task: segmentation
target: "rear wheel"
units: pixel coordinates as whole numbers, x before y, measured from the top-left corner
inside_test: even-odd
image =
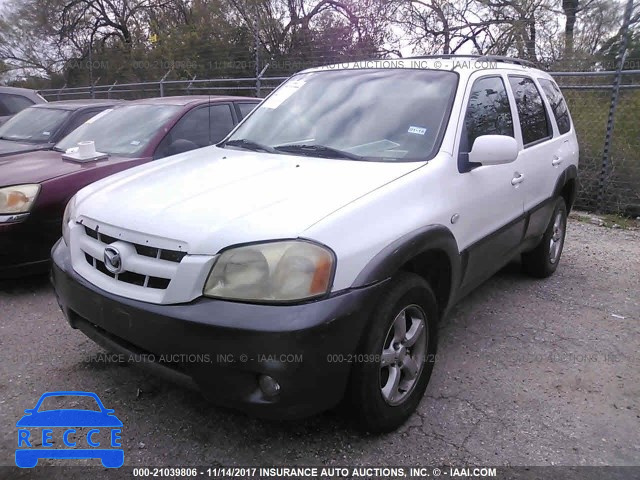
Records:
[[[556,202],[550,222],[545,232],[541,241],[535,249],[522,255],[522,264],[525,272],[535,277],[541,278],[545,278],[553,274],[557,268],[562,253],[566,231],[567,219],[567,210],[565,202],[563,198],[558,198]]]
[[[373,319],[361,343],[358,359],[363,361],[354,364],[350,386],[350,396],[352,407],[361,428],[373,432],[387,432],[395,429],[404,423],[416,409],[423,395],[432,372],[436,353],[438,308],[435,297],[428,283],[416,274],[402,273],[390,281],[390,285],[376,307]]]

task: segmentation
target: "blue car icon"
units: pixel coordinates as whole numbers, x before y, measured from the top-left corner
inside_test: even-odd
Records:
[[[31,468],[36,466],[39,459],[84,459],[99,458],[105,468],[117,468],[122,466],[124,462],[124,453],[121,447],[120,438],[122,423],[114,414],[114,410],[105,408],[96,393],[76,391],[45,392],[40,398],[34,408],[25,410],[25,415],[17,422],[18,432],[18,448],[15,453],[16,466],[23,468]],[[99,410],[77,409],[57,409],[40,411],[43,401],[50,397],[85,397],[81,400],[87,400],[86,396],[94,399]],[[91,428],[86,435],[86,441],[89,448],[75,448],[76,444],[70,440],[70,436],[76,433],[75,428],[87,428]],[[42,428],[42,448],[33,448],[31,441],[31,432],[28,428]],[[69,448],[56,449],[52,448],[53,428],[64,430],[62,436],[63,444]],[[96,438],[102,430],[109,430],[110,448],[105,448]]]

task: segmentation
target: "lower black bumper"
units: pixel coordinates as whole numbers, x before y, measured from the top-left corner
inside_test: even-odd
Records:
[[[142,365],[185,385],[195,387],[214,403],[240,409],[259,416],[275,418],[299,418],[325,410],[337,404],[343,397],[350,373],[352,358],[383,283],[351,291],[315,302],[288,306],[255,305],[201,298],[187,304],[173,305],[150,304],[113,295],[94,286],[75,273],[71,266],[68,247],[61,240],[52,251],[53,260],[52,279],[60,305],[72,327],[81,329],[85,334],[108,349],[129,356]],[[267,396],[258,385],[259,375],[269,375],[280,384],[279,394]]]

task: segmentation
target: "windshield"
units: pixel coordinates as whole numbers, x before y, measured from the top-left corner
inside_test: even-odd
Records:
[[[423,161],[432,157],[437,151],[449,115],[458,77],[454,72],[410,69],[351,69],[330,71],[326,70],[296,75],[290,79],[259,106],[222,146],[230,148],[242,148],[279,153],[288,153],[337,158],[379,161]]]
[[[64,151],[77,145],[80,141],[94,141],[96,150],[103,153],[128,157],[134,157],[143,151],[158,132],[182,107],[171,105],[152,105],[141,104],[120,107],[112,110],[107,110],[89,120],[63,139],[56,145],[56,149]]]
[[[49,142],[51,137],[59,128],[71,112],[67,110],[40,107],[38,108],[28,108],[23,110],[8,120],[5,124],[0,127],[0,138],[4,140],[17,141],[21,141],[31,143],[45,143]]]

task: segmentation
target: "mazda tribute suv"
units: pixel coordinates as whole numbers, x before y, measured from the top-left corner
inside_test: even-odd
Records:
[[[373,61],[315,68],[298,73],[276,89],[218,145],[182,153],[105,178],[80,190],[69,202],[63,220],[63,236],[52,250],[54,265],[52,278],[62,310],[71,325],[111,351],[146,354],[140,365],[201,392],[213,402],[265,417],[298,418],[326,410],[346,399],[363,430],[381,432],[397,428],[414,412],[425,390],[435,364],[438,324],[452,305],[514,258],[521,257],[524,270],[537,277],[548,277],[559,267],[568,213],[575,198],[578,146],[569,110],[552,76],[509,57],[446,57]]]

